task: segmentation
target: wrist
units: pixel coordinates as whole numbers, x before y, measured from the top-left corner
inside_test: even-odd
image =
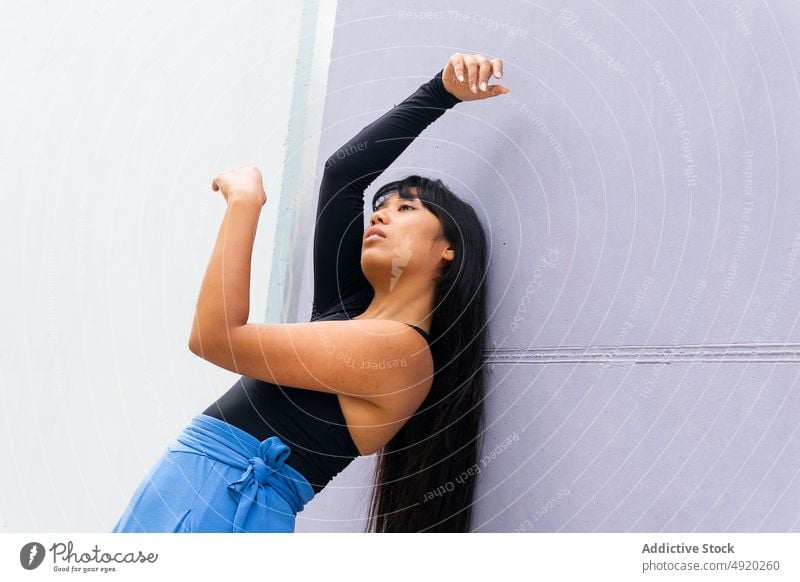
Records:
[[[266,194],[257,195],[259,194],[236,194],[232,193],[228,198],[228,206],[236,206],[234,207],[260,211],[266,202]]]
[[[442,69],[430,80],[434,91],[436,91],[446,107],[450,108],[459,103],[464,102],[449,90],[444,82],[443,75],[444,69]]]

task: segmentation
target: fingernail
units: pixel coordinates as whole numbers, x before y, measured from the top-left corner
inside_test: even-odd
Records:
[[[496,73],[496,78],[498,78],[498,79],[502,77],[502,72]]]
[[[487,84],[486,82],[482,82],[480,86],[482,91],[486,91],[487,89]]]
[[[464,78],[462,74],[459,74],[457,77],[460,82],[464,82]]]
[[[471,87],[472,92],[477,94],[477,85],[473,83]]]

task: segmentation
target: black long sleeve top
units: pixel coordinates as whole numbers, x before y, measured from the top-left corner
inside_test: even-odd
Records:
[[[348,319],[363,313],[371,301],[374,291],[362,272],[360,263],[364,229],[364,192],[425,128],[460,101],[443,87],[442,70],[403,101],[369,124],[327,159],[319,193],[314,240],[314,291],[311,321]],[[232,387],[203,412],[238,427],[261,440],[276,435],[292,449],[285,462],[303,474],[317,493],[335,476],[360,454],[350,434],[336,394],[274,384],[243,375]],[[428,340],[427,333],[415,327]]]

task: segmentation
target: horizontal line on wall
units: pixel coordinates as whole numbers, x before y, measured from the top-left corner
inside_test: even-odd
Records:
[[[718,345],[634,346],[537,347],[527,348],[497,348],[485,350],[484,363],[544,364],[549,363],[587,363],[594,364],[610,362],[628,362],[640,364],[683,362],[718,362],[735,363],[778,362],[795,363],[800,362],[800,344],[722,344]]]

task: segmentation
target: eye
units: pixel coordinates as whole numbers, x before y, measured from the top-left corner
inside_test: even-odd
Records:
[[[413,209],[415,208],[409,204],[403,204],[398,208],[401,209],[405,207],[407,207]]]

